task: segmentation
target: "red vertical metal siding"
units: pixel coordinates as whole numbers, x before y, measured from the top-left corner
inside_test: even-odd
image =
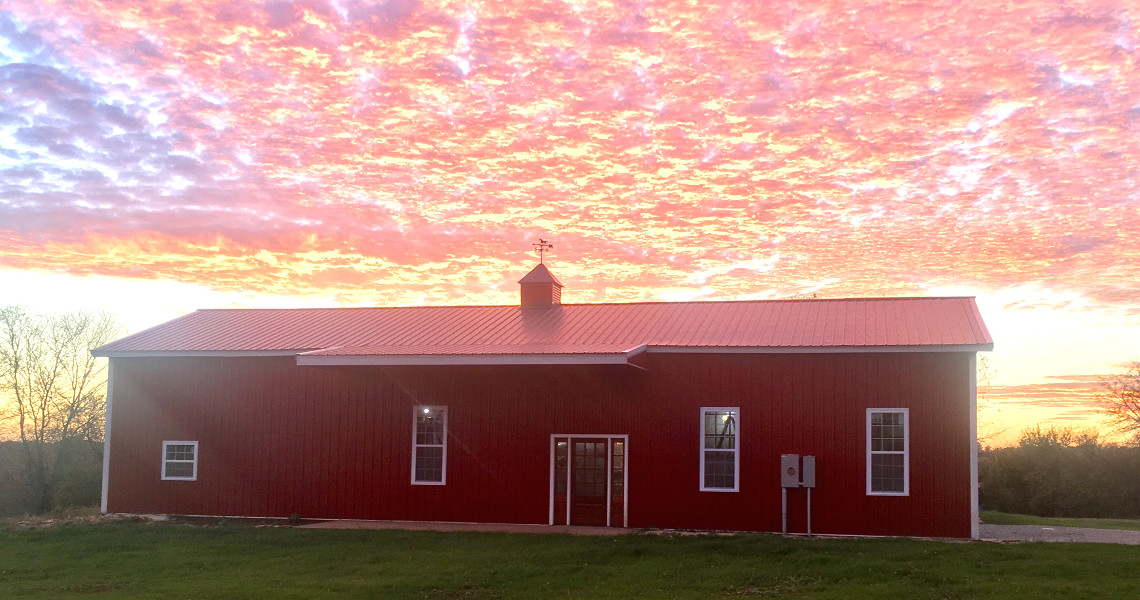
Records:
[[[816,455],[819,485],[813,492],[813,531],[819,533],[969,537],[970,533],[969,353],[859,354],[645,355],[641,363],[648,371],[619,366],[402,367],[325,369],[296,366],[293,358],[119,358],[115,359],[108,509],[115,512],[330,518],[542,523],[548,520],[550,435],[554,434],[629,434],[629,526],[770,531],[780,530],[779,455],[784,452]],[[904,498],[865,495],[865,414],[870,407],[910,409],[910,495]],[[740,492],[699,492],[699,407],[740,406]],[[419,404],[448,406],[447,486],[411,485],[412,407]],[[160,481],[162,440],[197,440],[200,454],[197,482]],[[804,531],[804,490],[790,491],[789,530]]]

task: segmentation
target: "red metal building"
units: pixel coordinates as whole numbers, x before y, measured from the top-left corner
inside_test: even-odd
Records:
[[[632,527],[778,531],[784,526],[781,454],[815,456],[811,527],[814,533],[977,537],[975,353],[993,344],[972,298],[913,298],[561,305],[561,283],[541,264],[521,281],[522,306],[437,307],[199,311],[101,347],[94,354],[110,358],[111,370],[103,496],[104,512],[200,515],[551,524],[591,524]],[[787,488],[787,530],[805,532],[807,488]]]

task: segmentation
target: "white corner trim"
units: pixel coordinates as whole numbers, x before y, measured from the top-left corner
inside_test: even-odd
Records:
[[[108,358],[107,385],[104,430],[104,442],[101,481],[101,491],[100,510],[102,514],[107,514],[108,508],[109,473],[112,415],[114,368],[114,360]]]
[[[978,457],[977,416],[977,353],[971,354],[970,363],[970,429],[971,433],[970,438],[971,443],[970,456],[970,499],[971,539],[979,539],[980,533],[979,478]]]

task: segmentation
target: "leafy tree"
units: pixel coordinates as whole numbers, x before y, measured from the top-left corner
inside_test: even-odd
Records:
[[[41,513],[54,508],[62,474],[72,472],[76,453],[85,448],[98,452],[97,445],[103,438],[106,401],[106,361],[92,358],[90,350],[119,336],[120,327],[110,315],[82,312],[53,315],[35,315],[20,306],[0,307],[0,401],[7,406],[5,417],[13,424],[14,433],[21,445],[21,473],[28,495],[26,507],[30,512]]]
[[[1101,399],[1105,410],[1108,414],[1109,420],[1121,433],[1132,434],[1134,443],[1140,443],[1140,360],[1133,360],[1124,365],[1124,370],[1107,378],[1102,384]]]

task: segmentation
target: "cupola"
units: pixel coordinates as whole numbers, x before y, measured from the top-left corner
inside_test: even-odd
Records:
[[[548,308],[561,305],[561,292],[562,284],[549,270],[543,263],[543,254],[553,249],[553,245],[544,239],[540,239],[538,243],[533,244],[539,256],[540,263],[518,282],[520,286],[521,304],[522,308]]]
[[[544,264],[540,263],[518,282],[520,286],[521,306],[525,308],[548,308],[560,305],[562,284],[550,271]]]

